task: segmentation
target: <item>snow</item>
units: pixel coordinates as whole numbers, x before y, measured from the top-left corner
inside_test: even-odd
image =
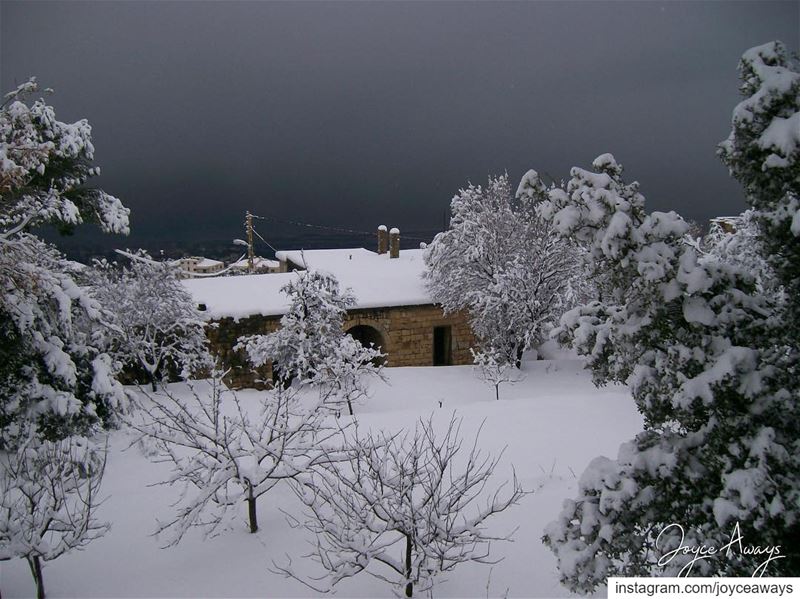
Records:
[[[265,258],[256,255],[253,260],[254,268],[257,269],[275,269],[279,268],[280,264],[277,260],[273,260]],[[245,258],[229,264],[230,267],[237,270],[249,268],[249,260]]]
[[[748,123],[753,121],[756,114],[768,111],[771,107],[800,86],[800,74],[777,64],[783,51],[778,42],[771,42],[760,46],[754,47],[744,53],[742,57],[742,63],[749,66],[753,73],[763,84],[748,97],[737,105],[733,112],[733,125],[743,122]]]
[[[763,149],[779,151],[785,159],[797,152],[800,145],[800,111],[788,118],[775,117],[762,134],[756,143]]]
[[[533,191],[541,187],[540,178],[538,173],[535,169],[530,169],[523,176],[517,189],[515,196],[517,198],[524,196],[533,197]]]
[[[495,475],[501,479],[510,476],[512,463],[524,488],[535,492],[485,525],[501,535],[518,526],[513,543],[492,543],[492,558],[506,558],[495,566],[474,564],[461,566],[433,591],[437,597],[470,597],[501,596],[508,588],[510,597],[569,597],[569,592],[559,585],[555,557],[540,541],[545,526],[559,514],[564,498],[576,496],[579,475],[596,455],[616,456],[619,445],[641,429],[642,423],[626,388],[611,385],[596,390],[581,360],[524,361],[525,380],[505,387],[500,401],[495,401],[493,390],[477,381],[470,366],[387,369],[388,383],[374,381],[371,399],[355,409],[362,431],[413,429],[416,419],[434,414],[434,425],[445,427],[454,409],[464,420],[462,431],[468,445],[483,421],[479,447],[495,455],[508,446]],[[177,548],[160,549],[159,539],[152,537],[157,518],[167,519],[180,489],[151,485],[168,478],[169,465],[150,463],[137,446],[127,448],[130,438],[122,431],[113,433],[101,496],[108,498],[98,509],[97,518],[112,523],[110,532],[84,549],[47,563],[44,572],[47,597],[307,597],[315,594],[299,583],[269,572],[273,561],[284,565],[289,554],[296,569],[310,574],[314,566],[300,556],[308,552],[307,533],[290,527],[281,509],[298,516],[298,500],[281,484],[258,502],[260,531],[253,535],[246,533],[244,504],[234,530],[206,540],[192,530]],[[23,559],[1,563],[3,597],[31,596],[34,591],[29,570]],[[339,597],[391,597],[389,586],[361,573],[337,586]],[[243,404],[256,397],[255,390],[238,394]],[[174,393],[188,393],[182,383],[169,386]]]
[[[388,254],[381,255],[363,248],[346,249],[279,251],[275,256],[282,261],[289,261],[301,267],[327,272],[335,276],[343,290],[350,288],[356,298],[355,309],[428,304],[433,303],[421,279],[425,267],[422,249],[402,250],[397,259],[390,259]],[[205,318],[212,319],[230,317],[236,320],[256,315],[275,316],[284,314],[288,307],[288,299],[279,289],[299,274],[295,272],[182,281],[197,303],[206,305]]]
[[[199,268],[204,269],[221,266],[225,266],[223,262],[216,260],[207,258],[203,258],[203,259],[194,264],[195,268]]]

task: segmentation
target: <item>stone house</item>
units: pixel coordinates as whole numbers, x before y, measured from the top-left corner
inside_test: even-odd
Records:
[[[272,376],[269,367],[254,373],[242,352],[233,349],[241,336],[272,332],[280,326],[280,319],[288,307],[288,299],[279,289],[301,270],[314,269],[328,272],[336,277],[343,289],[349,288],[356,297],[356,304],[346,315],[344,330],[366,345],[373,343],[386,355],[386,367],[454,365],[473,363],[470,351],[475,341],[465,313],[444,315],[442,309],[433,303],[423,283],[422,276],[425,268],[421,249],[399,251],[399,232],[392,230],[392,240],[384,227],[379,232],[379,252],[374,252],[361,248],[278,252],[276,256],[280,262],[280,273],[189,280],[184,283],[211,326],[207,330],[212,350],[224,365],[230,369],[229,384],[234,387],[259,386]]]

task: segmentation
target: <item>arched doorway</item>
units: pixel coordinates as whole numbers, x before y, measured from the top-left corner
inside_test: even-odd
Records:
[[[373,327],[366,325],[357,325],[347,330],[346,332],[365,347],[372,347],[379,351],[384,351],[384,342],[383,337],[379,331]],[[380,364],[385,363],[385,357],[377,361]]]

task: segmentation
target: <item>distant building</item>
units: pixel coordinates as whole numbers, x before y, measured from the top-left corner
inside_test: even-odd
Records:
[[[742,221],[742,217],[737,215],[738,216],[721,216],[710,219],[709,233],[713,233],[719,231],[726,233],[734,233],[741,227]]]
[[[193,274],[198,274],[205,275],[217,273],[223,270],[226,265],[221,261],[195,256],[182,258],[175,261],[179,268],[188,275]]]
[[[275,273],[280,272],[280,263],[276,260],[272,260],[257,256],[253,259],[254,272],[260,274]],[[230,264],[230,267],[238,274],[247,273],[249,270],[249,262],[247,258],[239,260]]]
[[[476,342],[465,313],[444,315],[441,307],[433,303],[422,278],[425,268],[422,249],[399,251],[399,231],[393,229],[390,234],[385,227],[379,231],[379,253],[360,248],[277,252],[281,273],[187,280],[183,282],[208,320],[217,326],[206,329],[212,350],[230,370],[228,383],[235,387],[256,386],[259,379],[271,378],[271,367],[254,372],[243,353],[233,349],[241,336],[270,333],[280,327],[280,317],[287,311],[289,300],[279,289],[298,275],[295,271],[312,268],[328,272],[335,276],[343,289],[350,288],[357,301],[346,317],[343,329],[365,345],[373,344],[386,354],[386,366],[426,366],[472,364],[470,349]]]

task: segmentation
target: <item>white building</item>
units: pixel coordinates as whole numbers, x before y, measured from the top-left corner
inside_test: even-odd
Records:
[[[255,256],[253,261],[254,269],[254,273],[259,274],[263,274],[276,273],[280,272],[280,263],[276,260],[267,259],[259,256]],[[247,273],[249,269],[249,262],[247,258],[239,260],[230,264],[231,269],[240,274]]]
[[[221,261],[195,256],[192,257],[182,258],[175,262],[187,275],[192,274],[213,274],[222,271],[226,265]]]

